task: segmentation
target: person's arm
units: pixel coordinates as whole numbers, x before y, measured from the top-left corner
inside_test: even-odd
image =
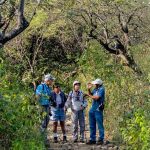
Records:
[[[88,96],[94,100],[99,100],[100,98],[100,96],[98,95],[94,95],[88,94]]]
[[[65,108],[68,109],[71,105],[71,92],[70,92],[67,99],[65,104]]]
[[[34,88],[34,92],[36,92],[37,86],[35,81],[32,82]]]
[[[64,93],[64,101],[66,104],[67,99],[66,95]]]
[[[87,95],[94,100],[99,100],[100,99],[100,95],[93,95],[90,93]]]
[[[100,88],[97,93],[97,95],[90,95],[88,96],[94,100],[99,100],[103,95],[105,91],[104,92],[104,88]]]
[[[64,107],[66,111],[65,104],[67,100],[65,93],[61,93],[64,95],[62,95],[63,99],[63,103],[59,104],[60,107]]]
[[[53,92],[52,91],[50,98],[50,106],[55,107],[57,107],[57,104],[54,98],[55,93]]]
[[[91,88],[92,88],[92,84],[90,83],[87,84],[88,91],[88,95],[92,95]]]
[[[86,99],[84,98],[83,102],[83,106],[85,109],[88,105],[88,103]]]
[[[36,98],[39,102],[40,97],[41,99],[42,91],[42,85],[39,85],[36,90]]]
[[[99,100],[100,98],[100,96],[98,95],[93,95],[92,91],[91,93],[92,84],[90,83],[88,83],[87,88],[88,88],[88,92],[87,96],[88,96],[94,100]]]

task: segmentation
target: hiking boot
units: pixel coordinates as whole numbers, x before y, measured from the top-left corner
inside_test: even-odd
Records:
[[[89,140],[89,141],[85,144],[90,145],[96,144],[96,141]]]
[[[76,143],[79,141],[76,139],[74,139],[73,142]]]
[[[65,136],[63,136],[63,142],[67,142],[67,137]]]
[[[83,143],[84,143],[84,139],[80,139],[80,142]]]
[[[103,145],[104,141],[103,143],[103,140],[98,140],[96,144],[99,145]]]
[[[50,142],[49,139],[46,139],[45,142],[45,146],[48,147],[50,146]]]
[[[54,137],[54,143],[57,143],[58,141],[57,137]]]

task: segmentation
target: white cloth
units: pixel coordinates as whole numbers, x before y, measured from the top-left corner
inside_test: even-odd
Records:
[[[56,103],[57,107],[55,107],[51,106],[51,108],[52,114],[54,110],[55,112],[58,108],[59,104],[63,103],[62,102],[61,95],[60,97],[60,92],[57,94],[56,92]]]
[[[60,106],[58,105],[62,103],[61,97],[59,92],[57,95],[56,93],[56,100],[57,106]]]

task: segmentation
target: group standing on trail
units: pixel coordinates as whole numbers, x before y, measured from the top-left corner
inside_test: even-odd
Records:
[[[39,85],[36,89],[36,96],[41,107],[42,111],[41,115],[42,117],[41,130],[42,134],[46,129],[50,119],[53,123],[53,139],[56,144],[58,141],[57,129],[58,123],[59,122],[60,124],[63,136],[63,142],[67,142],[67,138],[65,126],[66,114],[68,108],[71,108],[71,112],[72,112],[71,116],[72,122],[72,128],[73,142],[79,142],[77,141],[84,143],[85,141],[85,116],[84,111],[88,105],[87,100],[87,98],[91,98],[93,101],[91,107],[89,111],[89,118],[90,136],[90,140],[85,144],[103,144],[104,138],[103,112],[105,99],[105,89],[103,85],[103,81],[100,79],[96,79],[96,80],[89,83],[88,82],[87,88],[88,92],[84,93],[81,89],[81,83],[78,81],[74,81],[73,84],[73,88],[69,93],[67,97],[64,92],[61,89],[60,85],[57,83],[52,84],[55,79],[52,75],[49,74],[44,76],[44,82]],[[96,141],[96,124],[97,124],[99,132],[99,135],[97,143]],[[80,128],[79,134],[78,136],[78,129]],[[94,87],[92,91],[90,90]],[[53,91],[52,89],[51,87],[53,87]]]

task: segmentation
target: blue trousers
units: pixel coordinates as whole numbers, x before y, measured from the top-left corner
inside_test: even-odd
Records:
[[[95,110],[94,112],[94,110],[90,110],[89,113],[89,117],[90,131],[90,140],[95,141],[96,141],[96,122],[98,127],[99,133],[99,140],[102,140],[103,142],[104,138],[104,133],[103,118],[103,111],[99,111]]]

